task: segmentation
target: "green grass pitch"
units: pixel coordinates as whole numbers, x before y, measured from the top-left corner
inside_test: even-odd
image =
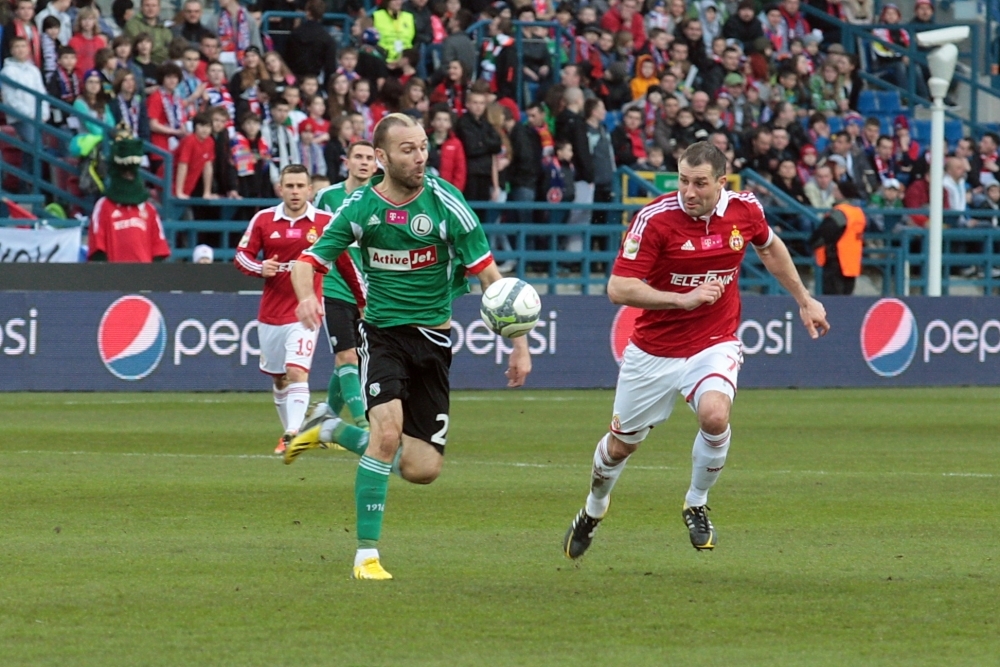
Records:
[[[683,406],[645,442],[626,470],[589,554],[577,564],[562,558],[560,540],[587,493],[591,454],[610,417],[611,392],[467,392],[454,395],[447,461],[441,479],[426,488],[391,480],[381,551],[393,582],[356,582],[348,579],[354,547],[353,455],[311,451],[290,467],[269,454],[278,437],[277,418],[266,394],[0,394],[0,665],[335,666],[832,665],[1000,665],[999,389],[742,392],[733,411],[734,438],[728,464],[710,499],[720,544],[712,554],[693,551],[680,517],[696,420]]]

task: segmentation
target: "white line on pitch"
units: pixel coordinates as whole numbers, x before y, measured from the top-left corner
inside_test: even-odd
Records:
[[[190,459],[212,458],[281,461],[280,456],[264,454],[206,454],[155,452],[112,452],[21,450],[9,453],[24,455],[42,455],[79,456],[83,455]],[[736,468],[732,472],[738,473],[792,475],[841,476],[865,477],[870,476],[916,476],[921,477],[996,478],[1000,475],[989,473],[951,472],[888,471],[876,472],[854,471],[783,470],[757,470]],[[452,459],[448,465],[472,465],[523,468],[554,469],[580,469],[588,467],[582,464],[567,464],[493,461],[457,460]],[[687,467],[671,466],[630,465],[629,470],[655,471],[687,470]],[[340,462],[351,462],[357,459],[346,456],[333,456],[320,459],[313,457],[308,460],[322,460]]]

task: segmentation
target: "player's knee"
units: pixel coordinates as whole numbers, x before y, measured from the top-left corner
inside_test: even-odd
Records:
[[[290,366],[286,370],[286,374],[287,382],[292,383],[308,382],[308,372],[304,369],[298,367]]]
[[[351,349],[337,352],[335,356],[335,365],[339,367],[345,365],[358,365],[359,360],[355,349]]]
[[[722,396],[719,400],[702,400],[698,408],[698,415],[700,428],[707,433],[715,435],[723,433],[729,424],[730,410],[730,404],[727,397]]]
[[[439,461],[436,465],[429,465],[425,464],[416,469],[401,468],[400,472],[402,477],[408,481],[415,484],[426,485],[431,483],[437,479],[441,471],[441,465]]]
[[[288,375],[283,375],[279,376],[276,375],[272,377],[274,388],[279,391],[284,390],[289,383]]]
[[[626,458],[636,451],[641,443],[641,440],[636,442],[627,442],[621,439],[614,434],[609,434],[608,447],[608,452],[611,457],[618,460]]]

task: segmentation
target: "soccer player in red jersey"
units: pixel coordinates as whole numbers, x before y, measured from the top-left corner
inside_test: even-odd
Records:
[[[241,241],[234,262],[240,270],[249,275],[262,277],[265,281],[258,317],[258,329],[261,371],[272,376],[274,400],[284,432],[274,453],[283,453],[287,444],[298,431],[307,411],[310,396],[308,378],[319,329],[311,330],[299,323],[295,313],[298,301],[291,283],[291,268],[297,258],[317,240],[332,217],[329,213],[319,211],[310,204],[311,186],[308,170],[301,165],[290,165],[281,171],[279,183],[282,205],[261,210],[252,219]],[[346,253],[336,263],[361,308],[364,304],[364,293]],[[317,275],[314,282],[317,295],[321,296],[321,276]]]
[[[568,529],[563,546],[566,557],[577,559],[586,551],[609,506],[609,495],[628,459],[654,426],[668,419],[679,394],[697,414],[700,429],[694,441],[691,484],[681,511],[694,548],[708,551],[716,546],[716,532],[706,513],[708,492],[724,467],[731,436],[729,418],[743,356],[737,334],[741,308],[738,285],[740,267],[748,244],[752,244],[767,269],[798,302],[801,319],[813,339],[830,330],[823,305],[808,294],[784,245],[767,224],[761,206],[753,194],[726,191],[726,155],[707,142],[697,142],[684,151],[679,166],[679,191],[659,197],[636,214],[619,253],[607,289],[611,302],[644,309],[623,355],[609,432],[599,441],[594,457],[590,495]]]

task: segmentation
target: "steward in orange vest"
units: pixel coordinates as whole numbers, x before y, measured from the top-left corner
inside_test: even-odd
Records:
[[[815,252],[816,264],[823,268],[822,287],[822,294],[849,295],[853,293],[856,278],[861,274],[863,247],[863,237],[866,224],[865,212],[860,208],[847,202],[857,194],[852,182],[835,183],[834,194],[835,205],[810,238],[810,244]]]

